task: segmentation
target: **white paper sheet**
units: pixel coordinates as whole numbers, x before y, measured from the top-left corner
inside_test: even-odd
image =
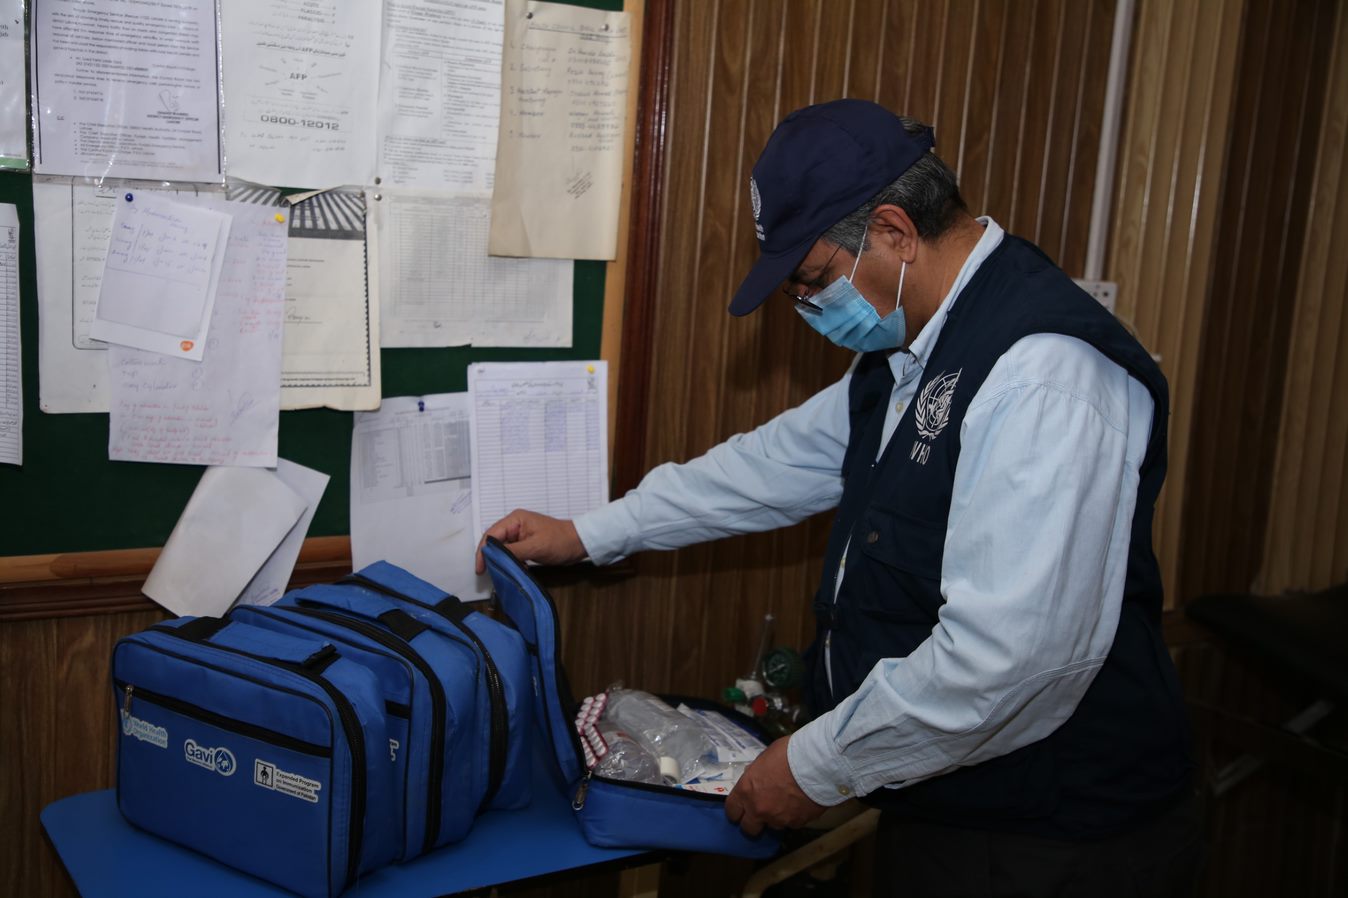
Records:
[[[143,587],[143,593],[175,614],[219,616],[226,611],[297,522],[306,507],[305,500],[268,469],[236,467],[207,467]]]
[[[379,74],[380,3],[343,0],[227,0],[221,8],[227,166],[229,175],[259,183],[317,187],[369,184],[374,176],[374,114]]]
[[[195,362],[122,346],[114,346],[107,352],[111,384],[109,457],[114,460],[169,463],[273,467],[277,461],[288,218],[262,206],[203,199],[201,209],[231,216],[232,223],[203,361]]]
[[[616,254],[630,55],[629,15],[532,0],[511,0],[507,4],[501,113],[489,252],[495,255],[587,259],[614,259]]]
[[[313,518],[329,480],[329,475],[280,458],[274,474],[306,502],[307,507],[298,521],[238,597],[236,604],[270,605],[283,595],[289,582]]]
[[[325,191],[292,207],[282,204],[281,193],[270,188],[231,183],[226,189],[231,199],[283,208],[291,217],[287,274],[282,403],[283,410],[323,406],[343,410],[377,409],[380,399],[379,332],[379,254],[366,224],[366,194],[359,190]]]
[[[605,361],[561,361],[533,363],[481,363],[468,366],[468,386],[472,398],[471,447],[475,540],[490,526],[514,508],[524,508],[561,518],[571,518],[608,502],[607,423],[607,367]]]
[[[26,75],[23,0],[0,0],[0,168],[23,169],[28,168],[28,154],[26,108]]]
[[[432,0],[384,0],[382,63],[379,91],[378,168],[382,185],[452,190],[486,195],[491,191],[499,115],[504,0],[460,0],[451,4]]]
[[[39,405],[45,413],[109,412],[106,344],[91,338],[89,332],[97,305],[115,205],[122,200],[127,189],[113,184],[98,186],[72,183],[68,180],[34,176],[33,187],[39,318]],[[179,202],[195,202],[195,191],[190,188],[183,191],[154,191],[158,195],[173,197]],[[145,194],[150,188],[137,186],[135,192]]]
[[[215,3],[211,0],[175,0],[169,3],[104,0],[43,0],[32,9],[30,48],[35,167],[38,172],[81,176],[217,182],[221,181],[220,108],[217,68]]]
[[[363,194],[359,191],[330,191],[294,207],[287,264],[287,294],[282,409],[326,406],[342,410],[377,408],[380,399],[378,251],[365,226]],[[37,176],[33,182],[39,291],[39,393],[41,408],[48,413],[109,412],[105,345],[87,335],[97,301],[114,203],[126,193],[126,187],[73,185],[68,181]],[[293,214],[278,190],[231,182],[226,193],[231,200],[266,205],[272,213]],[[178,202],[198,202],[191,190],[173,194]],[[203,200],[221,197],[219,190],[201,191]]]
[[[571,345],[573,264],[570,260],[501,258],[487,256],[489,201],[484,197],[441,194],[424,191],[415,194],[384,191],[373,205],[373,220],[381,256],[381,343],[390,346],[566,347]]]
[[[0,463],[22,465],[23,403],[20,332],[19,244],[19,225],[16,207],[11,204],[0,204]]]
[[[353,566],[355,570],[379,560],[391,561],[463,600],[487,598],[490,594],[489,578],[474,574],[475,537],[473,524],[469,450],[470,410],[466,392],[413,397],[386,398],[377,412],[355,414],[351,460],[351,531]]]
[[[94,339],[161,353],[173,357],[200,361],[203,356],[231,222],[230,214],[182,203],[150,193],[126,191],[122,201],[115,203],[97,308],[89,335]]]

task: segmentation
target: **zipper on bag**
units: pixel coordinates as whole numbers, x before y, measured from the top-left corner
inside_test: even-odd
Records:
[[[442,784],[443,780],[446,706],[447,702],[443,686],[431,665],[423,656],[403,640],[375,625],[335,612],[295,605],[291,610],[308,617],[325,621],[371,639],[402,657],[414,666],[426,680],[431,697],[431,724],[430,769],[428,773],[428,796],[423,852],[432,850],[438,838],[443,812]]]
[[[322,689],[332,701],[347,740],[352,759],[352,776],[353,784],[348,837],[348,855],[343,888],[354,882],[358,874],[366,809],[366,757],[363,730],[352,704],[335,684],[303,665],[268,658],[210,642],[209,638],[197,640],[173,627],[157,626],[150,628],[193,644],[244,657],[300,676]],[[337,657],[334,651],[324,656],[324,660]]]
[[[390,597],[408,601],[426,610],[434,612],[453,625],[474,644],[484,660],[490,707],[489,760],[488,785],[481,806],[487,806],[494,797],[503,778],[508,754],[509,728],[508,715],[501,676],[489,651],[478,635],[461,621],[433,606],[357,573],[352,573],[337,583],[353,583]]]
[[[331,757],[332,751],[331,747],[308,742],[271,729],[214,712],[193,703],[154,691],[127,681],[115,680],[115,687],[123,691],[122,712],[124,717],[129,716],[134,698],[145,701],[177,714],[194,719],[206,724],[282,748],[318,757]]]

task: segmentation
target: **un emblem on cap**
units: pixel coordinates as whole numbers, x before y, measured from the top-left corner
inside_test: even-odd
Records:
[[[763,241],[765,237],[763,228],[761,224],[760,219],[762,208],[762,200],[756,180],[752,176],[749,181],[752,213],[755,223],[756,236],[759,241]]]

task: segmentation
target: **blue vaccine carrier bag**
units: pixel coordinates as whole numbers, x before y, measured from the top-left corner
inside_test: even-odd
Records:
[[[724,797],[649,784],[605,778],[587,770],[573,720],[576,706],[559,659],[560,634],[554,601],[504,545],[490,536],[482,549],[499,607],[510,620],[528,647],[532,664],[534,715],[544,744],[555,758],[557,770],[573,798],[572,806],[584,837],[593,845],[604,847],[641,847],[706,852],[752,858],[772,857],[779,849],[779,841],[771,832],[751,839],[724,817]]]
[[[323,584],[295,591],[272,607],[240,606],[229,617],[282,633],[332,641],[340,652],[376,672],[389,710],[388,755],[394,766],[394,789],[402,795],[402,818],[388,822],[402,831],[402,861],[461,838],[469,829],[486,789],[485,760],[478,761],[485,746],[477,734],[485,734],[477,694],[481,670],[470,646],[445,639],[377,597],[365,597],[352,590]]]
[[[119,716],[117,793],[120,812],[136,826],[302,895],[332,898],[362,875],[395,860],[402,850],[402,829],[389,823],[402,815],[403,790],[395,788],[395,769],[388,751],[388,704],[375,671],[346,657],[332,642],[266,630],[242,622],[208,618],[181,618],[120,640],[113,652],[112,674]]]

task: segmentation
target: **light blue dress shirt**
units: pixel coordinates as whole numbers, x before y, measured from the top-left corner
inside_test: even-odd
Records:
[[[881,659],[856,691],[790,737],[787,756],[794,778],[811,799],[825,806],[887,786],[897,788],[999,756],[1046,737],[1071,715],[1109,652],[1119,617],[1139,471],[1152,425],[1153,403],[1144,386],[1092,347],[1072,337],[1040,333],[1018,341],[999,359],[973,398],[961,426],[961,447],[946,534],[941,589],[945,601],[930,637],[905,658]],[[626,496],[574,520],[579,535],[593,561],[607,564],[640,550],[675,548],[711,539],[787,525],[836,506],[842,494],[841,465],[849,434],[848,398],[850,370],[841,380],[749,433],[738,434],[686,464],[661,464]],[[1004,236],[998,224],[983,217],[985,231],[934,316],[906,349],[890,356],[895,381],[882,438],[882,449],[910,405],[922,372],[957,295]]]

